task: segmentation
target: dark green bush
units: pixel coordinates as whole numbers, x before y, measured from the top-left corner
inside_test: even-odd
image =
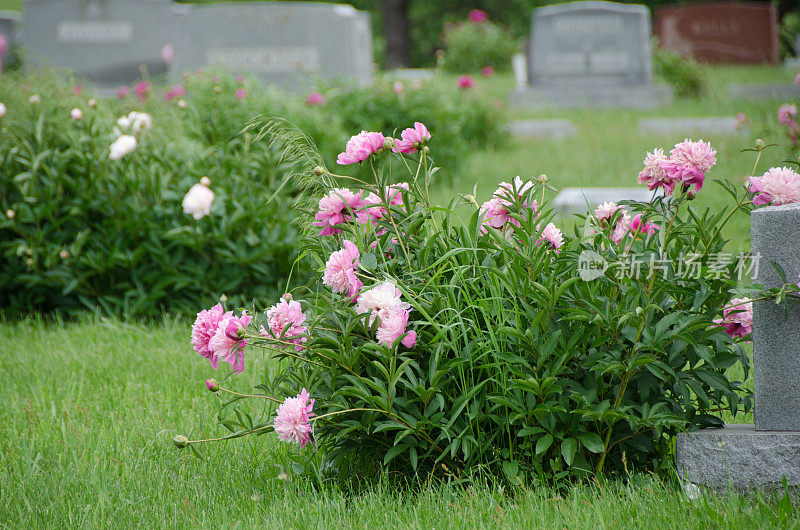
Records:
[[[655,46],[654,61],[656,73],[665,81],[671,85],[676,94],[681,97],[700,97],[706,90],[706,77],[700,65],[692,57],[685,57],[676,52]]]
[[[445,38],[446,61],[445,65],[447,70],[458,73],[477,72],[487,66],[493,67],[495,71],[502,72],[510,69],[512,56],[518,49],[518,45],[515,39],[505,30],[499,26],[489,21],[478,23],[466,22],[455,25],[446,31]]]

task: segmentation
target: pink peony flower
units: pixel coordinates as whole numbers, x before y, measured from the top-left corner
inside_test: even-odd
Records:
[[[609,238],[616,244],[620,244],[624,237],[630,230],[631,223],[632,221],[630,215],[627,213],[623,213],[622,217],[618,220]]]
[[[643,222],[642,218],[642,214],[636,214],[630,222],[630,231],[642,233],[648,235],[653,235],[660,228],[657,224],[649,222]]]
[[[551,245],[555,249],[556,253],[560,253],[560,247],[563,246],[564,241],[563,236],[561,232],[553,223],[549,223],[542,232],[541,237],[539,241],[543,240]]]
[[[417,152],[418,149],[426,144],[429,139],[430,141],[431,136],[425,125],[419,122],[414,122],[414,128],[408,128],[402,131],[400,140],[395,140],[395,147],[392,151],[402,153],[411,154]]]
[[[134,88],[134,92],[140,102],[144,102],[149,95],[153,85],[151,81],[140,81],[135,84]]]
[[[246,89],[242,88],[238,88],[235,92],[235,96],[237,100],[243,100],[247,95],[247,93]]]
[[[232,311],[225,312],[221,304],[217,305],[208,310],[203,310],[197,314],[197,317],[192,327],[191,338],[191,342],[195,351],[202,356],[210,361],[212,368],[218,369],[218,360],[211,349],[210,342],[214,336],[219,325],[222,321],[234,316]]]
[[[795,123],[798,112],[797,104],[784,104],[779,107],[777,114],[779,123],[788,127],[790,127]]]
[[[381,319],[381,323],[376,331],[377,342],[382,345],[393,346],[398,339],[402,337],[401,342],[406,348],[412,348],[416,343],[417,335],[415,331],[406,331],[410,311],[402,309],[396,308],[385,311]]]
[[[74,121],[78,121],[82,119],[83,117],[83,113],[81,109],[79,108],[73,108],[70,112],[70,116]]]
[[[372,155],[383,149],[386,139],[382,133],[363,131],[359,134],[351,137],[347,142],[345,152],[338,154],[337,163],[341,165],[347,165],[365,161]]]
[[[753,318],[753,311],[752,302],[746,299],[734,298],[723,308],[723,317],[715,319],[713,322],[723,327],[728,335],[734,338],[746,336],[752,332]]]
[[[336,228],[337,225],[343,224],[354,218],[359,222],[366,223],[368,214],[362,210],[364,203],[360,192],[354,194],[351,190],[344,188],[336,188],[319,201],[319,212],[315,214],[314,226],[322,227],[319,235],[324,236],[342,233],[342,229]]]
[[[403,191],[408,192],[409,188],[409,183],[398,183],[385,187],[384,193],[384,201],[390,206],[403,206]],[[367,208],[366,212],[370,220],[379,220],[388,214],[387,210],[383,205],[381,198],[371,192],[364,203]]]
[[[494,75],[495,71],[493,67],[491,66],[485,66],[481,71],[482,76],[486,78],[492,77]]]
[[[755,194],[753,201],[753,205],[779,205],[800,202],[800,175],[793,170],[787,167],[772,167],[760,177],[750,177],[749,182],[749,191]]]
[[[296,397],[288,397],[277,409],[273,427],[280,441],[298,443],[304,448],[311,439],[312,427],[309,419],[314,416],[313,409],[315,400],[310,398],[309,394],[304,387]]]
[[[118,88],[116,93],[117,97],[121,99],[125,97],[129,94],[129,87],[127,86],[122,86]]]
[[[306,315],[304,314],[300,303],[293,300],[288,301],[282,297],[278,303],[267,310],[267,318],[268,330],[262,326],[260,330],[265,337],[272,337],[285,342],[293,343],[296,351],[300,352],[303,348],[302,344],[307,341],[306,335],[308,328],[302,325],[306,319]]]
[[[326,100],[324,95],[318,92],[313,92],[307,96],[306,101],[307,106],[319,106],[324,105]]]
[[[483,203],[479,211],[483,217],[481,230],[484,234],[487,230],[486,225],[496,229],[506,229],[509,233],[513,231],[512,227],[505,225],[510,224],[516,227],[520,226],[519,221],[511,216],[510,209],[520,202],[526,213],[529,208],[535,216],[538,209],[538,204],[534,199],[529,205],[526,197],[533,185],[532,181],[522,181],[521,177],[516,177],[512,183],[502,182],[494,193],[492,199]]]
[[[457,86],[462,90],[474,88],[475,84],[475,79],[468,75],[463,75],[457,78]]]
[[[252,321],[252,317],[244,310],[240,318],[232,315],[221,320],[214,334],[209,343],[209,346],[215,357],[219,360],[229,363],[232,369],[237,373],[243,372],[244,367],[244,358],[243,349],[247,343],[247,339],[241,339],[239,336],[239,331],[245,329],[248,324]]]
[[[676,182],[674,178],[668,175],[662,167],[662,163],[666,162],[667,158],[663,153],[663,149],[654,149],[653,153],[648,153],[643,163],[645,168],[640,172],[637,181],[641,184],[646,184],[649,190],[654,190],[660,187],[664,187],[665,193],[669,194],[673,193]]]
[[[395,80],[393,84],[393,92],[397,95],[398,95],[402,94],[404,90],[404,86],[402,81],[398,80]]]
[[[344,239],[342,249],[338,251],[333,252],[326,263],[325,271],[323,277],[323,284],[331,288],[334,293],[344,293],[354,301],[363,285],[363,284],[356,274],[360,257],[360,252],[353,242]]]
[[[623,207],[613,202],[604,202],[598,206],[598,207],[595,211],[595,216],[598,222],[599,226],[605,228],[608,223],[617,211],[621,209],[624,211]]]
[[[736,119],[735,130],[739,130],[745,126],[747,122],[747,118],[745,114],[743,113],[739,113],[736,115]]]
[[[469,12],[468,16],[468,20],[473,23],[480,23],[487,22],[489,19],[488,15],[484,10],[474,9]]]
[[[404,337],[401,342],[405,347],[412,348],[416,342],[416,333],[412,331],[406,333],[406,328],[411,307],[408,303],[401,301],[401,292],[394,283],[387,281],[366,291],[360,295],[355,309],[358,314],[369,314],[364,324],[370,327],[374,325],[375,319],[379,319],[378,329],[376,331],[376,338],[379,344],[386,345],[393,345],[398,338]]]
[[[161,59],[165,64],[169,65],[173,62],[174,58],[174,48],[172,44],[168,43],[162,47],[161,52]]]
[[[167,90],[164,95],[164,101],[170,101],[177,98],[183,98],[186,94],[186,90],[184,86],[180,84],[175,84]]]
[[[705,174],[716,162],[716,152],[709,143],[700,140],[696,142],[687,139],[675,145],[671,151],[668,159],[661,162],[660,165],[670,179],[683,182],[685,186],[695,185],[695,192],[702,188]]]
[[[72,94],[75,96],[79,96],[82,93],[83,89],[81,85],[75,85],[72,90]]]

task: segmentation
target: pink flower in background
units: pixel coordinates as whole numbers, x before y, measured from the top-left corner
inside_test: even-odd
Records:
[[[307,106],[320,106],[325,104],[325,96],[318,92],[313,92],[307,96],[306,101]]]
[[[170,101],[177,98],[183,98],[186,94],[186,90],[184,86],[180,84],[175,84],[167,90],[164,95],[164,101]]]
[[[197,183],[192,186],[183,199],[182,204],[184,213],[192,215],[196,221],[207,215],[210,215],[211,207],[215,198],[215,193],[202,183]]]
[[[687,186],[695,185],[695,192],[702,188],[705,174],[716,162],[716,152],[709,143],[700,140],[695,142],[687,139],[675,145],[670,152],[668,159],[660,162],[661,167],[670,179],[681,181]]]
[[[118,88],[116,93],[117,97],[121,99],[125,97],[129,94],[129,87],[127,86],[122,86]]]
[[[247,327],[253,318],[244,310],[239,317],[232,315],[221,320],[216,330],[209,343],[209,347],[218,361],[223,361],[229,363],[232,369],[238,373],[242,372],[244,368],[244,358],[243,349],[247,343],[247,339],[243,339],[239,337],[239,332]]]
[[[753,205],[780,205],[800,202],[800,175],[793,170],[787,167],[772,167],[760,177],[749,177],[749,191],[755,194],[753,201]]]
[[[457,86],[462,90],[474,88],[475,84],[475,79],[468,75],[463,75],[457,78]]]
[[[0,33],[0,55],[4,55],[8,48],[7,42],[7,38],[5,34]]]
[[[79,108],[73,108],[70,112],[70,116],[74,121],[78,121],[82,119],[83,117],[83,113],[81,109]]]
[[[563,246],[564,241],[562,233],[553,223],[549,223],[542,232],[541,237],[539,241],[543,240],[548,243],[550,243],[557,253],[561,252],[560,251],[560,247]]]
[[[336,188],[319,200],[319,212],[315,214],[314,226],[322,227],[319,235],[324,236],[342,233],[342,229],[336,228],[336,225],[343,224],[354,218],[359,222],[363,223],[367,222],[368,214],[362,210],[364,203],[361,192],[355,193],[348,189],[344,188]]]
[[[469,12],[468,16],[468,20],[473,23],[480,23],[487,22],[489,19],[488,15],[484,10],[474,9]]]
[[[397,95],[398,95],[402,94],[404,90],[404,86],[402,81],[398,80],[395,80],[393,84],[393,92]]]
[[[395,146],[394,151],[397,152],[409,154],[415,153],[420,147],[424,146],[431,137],[431,136],[425,125],[419,122],[414,122],[414,128],[408,128],[402,131],[400,140],[395,140]]]
[[[634,216],[630,223],[630,231],[642,233],[648,235],[653,235],[660,228],[657,224],[649,222],[644,222],[642,219],[642,214],[638,214]]]
[[[747,122],[747,118],[745,114],[743,113],[738,113],[736,116],[736,121],[735,128],[737,131],[741,129],[745,126]]]
[[[788,104],[788,103],[780,106],[777,112],[778,119],[779,123],[786,126],[790,126],[795,123],[798,112],[797,104]]]
[[[172,44],[168,43],[162,47],[161,52],[161,59],[165,64],[169,65],[173,62],[174,58],[174,48]]]
[[[72,90],[72,94],[75,96],[79,96],[82,92],[83,91],[83,87],[80,85],[75,85]]]
[[[640,172],[637,181],[641,184],[646,184],[649,190],[654,190],[660,187],[664,187],[665,193],[669,194],[673,193],[676,182],[675,178],[668,175],[666,171],[662,168],[662,163],[666,162],[667,158],[663,153],[663,149],[654,149],[653,153],[648,153],[643,163],[645,168]]]
[[[296,397],[288,397],[277,409],[273,427],[280,440],[286,442],[293,442],[305,447],[311,440],[312,427],[309,419],[314,416],[313,409],[315,399],[310,399],[310,395],[304,387]]]
[[[796,85],[800,85],[800,72],[798,72],[794,80],[794,81]]]
[[[616,212],[621,209],[624,211],[624,208],[616,203],[612,202],[604,202],[598,206],[594,213],[599,225],[604,228],[605,228],[608,223]]]
[[[410,311],[404,309],[396,308],[385,311],[381,319],[381,323],[376,331],[376,338],[378,343],[387,346],[392,346],[396,341],[402,337],[401,343],[407,348],[412,348],[416,343],[417,335],[415,331],[406,331]]]
[[[238,84],[244,84],[245,80],[246,80],[244,75],[240,74],[238,75],[237,75],[235,79]]]
[[[278,303],[267,310],[266,314],[267,318],[268,330],[262,326],[260,332],[266,337],[272,337],[285,342],[293,343],[296,351],[300,352],[303,348],[302,344],[307,341],[306,335],[308,328],[302,325],[306,319],[306,315],[304,314],[300,303],[293,300],[288,301],[282,297]]]
[[[508,200],[510,204],[516,199],[526,202],[524,200],[529,191],[535,186],[532,180],[523,181],[519,176],[516,176],[512,183],[501,182],[496,190],[495,189],[494,195]]]
[[[494,75],[495,71],[493,67],[491,66],[485,66],[481,71],[482,76],[486,78],[492,77]]]
[[[135,84],[134,88],[134,92],[140,102],[144,102],[150,94],[153,84],[149,81],[140,81]]]
[[[747,299],[738,298],[734,298],[723,308],[723,317],[715,319],[713,322],[723,327],[728,335],[734,338],[746,336],[752,332],[753,318],[753,309],[752,302]]]
[[[359,134],[351,137],[347,142],[345,152],[338,155],[337,162],[340,165],[347,165],[364,161],[373,154],[378,152],[383,149],[386,139],[382,133],[363,131]]]
[[[247,93],[246,89],[242,88],[238,88],[235,92],[235,96],[237,100],[243,100],[247,95]]]
[[[360,252],[353,242],[344,239],[342,249],[338,251],[333,252],[326,263],[325,271],[323,277],[323,284],[331,288],[334,293],[344,293],[353,300],[357,297],[359,291],[364,284],[357,278],[356,273],[360,257]]]
[[[225,312],[221,304],[218,304],[207,311],[205,309],[198,313],[195,321],[192,327],[191,340],[195,352],[208,359],[214,369],[218,369],[218,360],[211,349],[210,342],[216,332],[220,322],[233,316],[233,312],[229,311]]]

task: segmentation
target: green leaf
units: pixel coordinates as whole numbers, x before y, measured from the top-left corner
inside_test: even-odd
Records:
[[[541,454],[547,451],[553,442],[553,436],[548,433],[542,437],[537,441],[535,451],[537,455]]]
[[[599,435],[591,432],[587,432],[580,435],[580,440],[583,446],[588,450],[593,453],[601,453],[604,449],[604,445]]]
[[[568,466],[571,466],[578,448],[578,442],[573,438],[568,438],[561,443],[561,452],[564,460]]]

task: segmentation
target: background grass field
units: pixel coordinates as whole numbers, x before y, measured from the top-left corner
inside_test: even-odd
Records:
[[[212,527],[221,526],[398,528],[507,527],[587,528],[608,527],[737,528],[798,526],[789,506],[774,499],[708,495],[691,501],[676,484],[645,475],[581,485],[561,493],[540,485],[514,491],[475,485],[466,488],[441,485],[404,490],[385,482],[356,493],[339,492],[332,484],[319,489],[305,479],[279,480],[279,470],[294,449],[278,443],[273,433],[203,447],[204,461],[173,448],[172,437],[180,433],[196,438],[225,434],[216,424],[216,397],[205,390],[204,379],[215,374],[206,361],[194,355],[188,342],[190,319],[169,317],[160,323],[143,324],[98,320],[64,323],[7,315],[0,319],[0,397],[0,527],[86,527],[101,526]],[[712,93],[701,101],[677,101],[668,108],[644,112],[623,110],[517,113],[510,118],[565,117],[577,123],[579,135],[566,139],[510,139],[502,148],[466,153],[465,171],[453,182],[438,186],[436,196],[442,202],[477,185],[478,202],[486,200],[500,181],[546,173],[554,186],[634,186],[645,153],[655,147],[669,148],[683,137],[639,136],[637,120],[644,116],[730,115],[743,111],[751,121],[749,133],[707,138],[718,150],[718,161],[696,203],[716,209],[727,199],[711,179],[720,176],[741,184],[753,168],[754,154],[740,152],[758,137],[778,141],[778,131],[761,126],[773,122],[778,102],[733,101],[721,96],[726,80],[791,80],[794,74],[778,68],[711,69]],[[240,391],[250,390],[265,359],[253,351],[246,371],[232,383]],[[729,226],[732,252],[748,248],[749,220],[742,216]],[[497,76],[478,85],[488,99],[502,99],[513,83],[509,76]],[[763,156],[756,174],[781,161],[784,151],[775,149]]]

